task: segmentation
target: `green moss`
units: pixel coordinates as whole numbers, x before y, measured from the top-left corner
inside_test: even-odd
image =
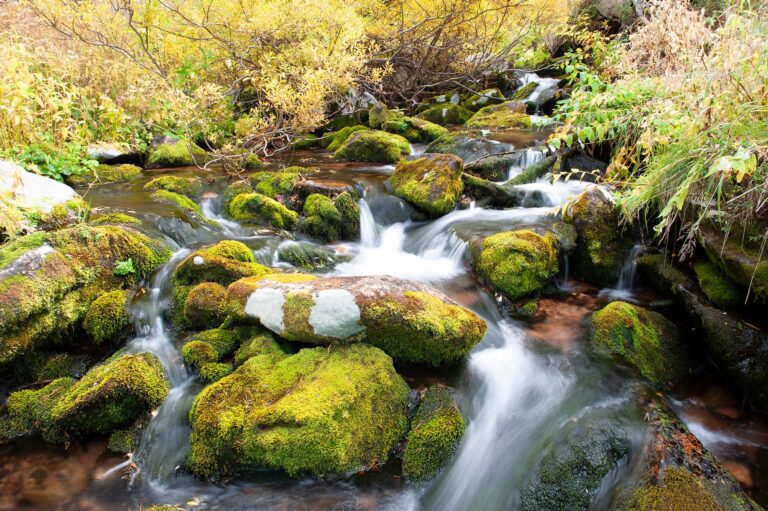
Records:
[[[164,190],[160,190],[151,194],[150,197],[154,201],[178,207],[181,211],[190,212],[202,218],[204,217],[200,206],[186,196]]]
[[[657,387],[664,388],[679,380],[685,372],[685,358],[674,324],[659,314],[625,302],[613,302],[593,314],[591,321],[591,341],[596,351],[603,356],[616,357],[638,369],[641,375]]]
[[[680,468],[669,468],[664,471],[663,480],[660,484],[644,486],[635,490],[624,509],[626,511],[720,511],[724,509],[709,489],[706,483],[692,474],[687,470]]]
[[[39,366],[34,371],[34,380],[40,382],[49,381],[64,377],[78,377],[83,375],[87,366],[87,361],[86,357],[67,354],[68,353],[61,353],[46,357]]]
[[[200,340],[192,340],[192,341],[185,343],[181,351],[182,357],[187,365],[194,369],[198,369],[208,363],[215,362],[219,359],[218,354],[215,349],[210,343]]]
[[[464,186],[461,177],[463,166],[461,159],[453,155],[430,155],[416,159],[400,161],[388,182],[392,187],[395,194],[413,204],[421,210],[433,216],[439,216],[453,210],[463,191]]]
[[[203,328],[216,326],[222,323],[224,317],[222,309],[222,305],[226,292],[225,288],[220,284],[213,282],[203,282],[190,290],[184,302],[183,312],[186,324],[194,328]]]
[[[216,382],[227,376],[233,372],[233,368],[232,364],[226,363],[206,363],[200,368],[199,373],[200,378],[204,383],[209,384]]]
[[[334,200],[334,205],[341,216],[341,235],[343,239],[352,240],[357,240],[360,236],[360,208],[357,202],[350,193],[345,191],[337,196]]]
[[[109,183],[129,181],[142,175],[142,169],[137,166],[129,164],[113,165],[100,164],[94,168],[92,173],[79,174],[68,176],[66,180],[69,185],[74,186],[85,186],[94,183]]]
[[[61,432],[52,417],[51,412],[61,397],[71,390],[75,383],[74,379],[66,377],[57,379],[39,390],[23,390],[11,393],[7,400],[8,423],[5,427],[5,437],[12,437],[40,433],[46,441],[58,441],[61,437]]]
[[[421,291],[405,292],[402,300],[376,301],[361,306],[361,317],[369,332],[366,342],[378,347],[397,360],[434,366],[438,366],[458,361],[464,358],[483,337],[486,330],[485,322],[474,314],[461,306],[445,303],[437,298]]]
[[[147,168],[170,168],[188,166],[205,163],[208,159],[207,153],[202,149],[196,145],[182,139],[178,139],[174,144],[165,143],[161,144],[152,149],[147,161]]]
[[[448,463],[464,433],[465,425],[464,420],[448,388],[439,385],[428,388],[412,422],[403,456],[402,468],[404,477],[413,480],[424,480],[431,479],[444,466]]]
[[[291,244],[281,245],[278,250],[278,256],[280,260],[302,270],[309,271],[317,271],[331,268],[336,265],[337,258],[334,251],[331,249],[306,243],[289,243]]]
[[[270,333],[263,333],[244,341],[234,354],[233,361],[235,367],[239,367],[249,359],[256,356],[263,355],[268,355],[281,356],[288,353],[275,340]]]
[[[328,242],[340,239],[343,228],[343,222],[341,214],[336,208],[333,201],[329,198],[320,194],[310,194],[304,203],[303,212],[305,216],[299,224],[299,230],[321,240]]]
[[[358,125],[356,126],[344,127],[338,131],[328,134],[324,140],[327,141],[325,148],[330,151],[336,151],[349,137],[353,133],[360,131],[367,131],[370,129],[366,126]]]
[[[223,285],[227,285],[241,278],[266,274],[272,271],[268,268],[256,263],[252,252],[249,248],[240,242],[232,240],[225,240],[215,245],[197,250],[186,257],[176,268],[173,278],[175,284],[185,286],[207,282],[213,282]]]
[[[163,190],[188,197],[192,199],[198,199],[202,192],[203,186],[201,179],[194,177],[160,176],[149,181],[144,187],[144,191],[149,192],[154,192]]]
[[[278,202],[264,195],[257,193],[237,195],[230,205],[230,216],[235,220],[246,223],[253,223],[272,227],[276,229],[291,229],[295,227],[298,221],[298,214],[290,210]]]
[[[417,118],[441,125],[462,125],[472,117],[473,113],[460,105],[452,104],[440,104],[431,107],[417,115]]]
[[[482,128],[506,130],[507,129],[529,129],[533,126],[530,116],[525,113],[525,105],[517,102],[507,102],[497,105],[489,106],[482,108],[469,119],[465,125],[470,128]]]
[[[321,146],[321,139],[316,135],[312,134],[308,134],[298,137],[292,141],[292,147],[297,150],[304,150],[313,148]]]
[[[38,229],[45,230],[54,230],[61,229],[68,226],[80,223],[86,220],[90,211],[90,205],[79,197],[75,197],[62,204],[57,204],[47,213],[35,213],[28,215],[29,219],[35,224]]]
[[[128,310],[128,303],[133,294],[123,290],[115,290],[103,294],[94,301],[89,307],[83,323],[84,329],[91,339],[97,344],[108,342],[115,342],[125,338],[131,334],[131,316]]]
[[[257,192],[273,199],[279,196],[289,196],[295,185],[301,178],[298,172],[285,171],[281,172],[273,172],[263,171],[251,175],[249,179],[252,187]]]
[[[400,136],[382,131],[372,131],[359,131],[351,135],[334,153],[337,158],[353,161],[363,161],[385,163],[393,163],[410,154],[410,145],[406,139]]]
[[[402,136],[411,142],[430,142],[448,133],[448,130],[442,126],[423,119],[408,117],[403,117],[385,122],[382,126],[382,130],[390,133],[394,133]]]
[[[95,226],[102,225],[117,225],[140,226],[142,221],[133,216],[122,213],[108,213],[100,215],[91,218],[90,224]]]
[[[242,194],[253,193],[253,190],[248,181],[242,180],[241,181],[237,181],[229,185],[225,190],[222,197],[221,210],[228,215],[230,211],[230,206],[235,197]]]
[[[729,279],[745,288],[749,287],[756,298],[763,302],[768,302],[768,259],[760,256],[760,251],[743,245],[733,239],[723,240],[723,235],[710,228],[702,229],[701,241],[707,256]]]
[[[477,110],[490,105],[501,103],[505,101],[504,95],[497,89],[493,88],[494,89],[487,89],[482,91],[478,94],[472,94],[469,98],[464,101],[463,106],[471,111],[477,111]]]
[[[149,413],[140,417],[129,427],[117,430],[110,435],[107,447],[111,452],[121,454],[128,454],[134,452],[138,446],[144,430],[148,424],[150,419]]]
[[[379,104],[370,108],[368,112],[368,124],[371,128],[380,129],[385,122],[396,118],[400,115],[395,111],[390,111],[383,104]]]
[[[743,294],[735,284],[731,281],[713,264],[707,261],[701,261],[694,264],[693,268],[700,286],[709,301],[718,306],[727,307],[736,307],[743,299]]]
[[[529,82],[518,89],[513,95],[510,99],[518,101],[523,101],[529,98],[534,91],[539,87],[539,83],[535,82]]]
[[[193,472],[210,477],[261,467],[284,470],[291,475],[306,473],[318,475],[345,474],[382,464],[405,431],[407,424],[407,385],[395,371],[390,358],[378,349],[361,344],[347,347],[304,349],[295,355],[265,354],[250,358],[232,374],[205,388],[196,398],[190,413],[192,427],[191,448],[188,465]]]
[[[533,293],[541,288],[558,273],[557,239],[551,233],[541,236],[529,229],[498,233],[473,244],[474,265],[481,277],[511,300]]]
[[[0,269],[8,265],[14,261],[20,256],[29,251],[39,248],[46,242],[47,236],[43,231],[20,237],[0,245]]]

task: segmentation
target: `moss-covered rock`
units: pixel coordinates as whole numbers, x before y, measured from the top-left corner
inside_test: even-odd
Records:
[[[468,128],[481,128],[502,130],[515,129],[530,129],[532,125],[530,116],[526,114],[526,106],[522,103],[512,101],[484,107],[477,111],[465,124]]]
[[[144,191],[149,192],[155,192],[161,190],[172,192],[176,194],[183,195],[195,200],[199,198],[203,188],[203,184],[201,179],[196,177],[160,176],[149,181],[144,187]]]
[[[368,112],[368,126],[375,129],[380,129],[384,123],[399,116],[397,112],[389,110],[384,104],[379,104],[371,107]]]
[[[454,104],[438,104],[427,109],[418,114],[416,117],[440,125],[462,125],[472,117],[473,113],[460,105]]]
[[[453,155],[443,154],[424,154],[418,158],[400,161],[388,182],[396,195],[404,199],[431,216],[436,217],[447,213],[454,209],[456,203],[460,198],[464,187],[461,177],[463,170],[463,163],[461,159]]]
[[[480,276],[494,288],[512,300],[531,294],[546,285],[558,272],[558,250],[559,244],[555,235],[548,233],[543,236],[529,230],[519,230],[499,233],[472,243],[473,264]]]
[[[738,287],[712,263],[708,261],[699,261],[693,264],[694,271],[700,287],[711,303],[718,306],[727,307],[734,307],[743,301],[744,295]]]
[[[266,328],[289,341],[317,344],[330,344],[340,341],[350,342],[363,340],[381,348],[394,358],[404,361],[437,365],[454,362],[464,357],[483,337],[486,327],[484,321],[470,311],[458,305],[435,289],[425,285],[389,277],[337,277],[320,279],[300,274],[272,275],[241,280],[230,285],[227,291],[227,309],[234,319],[257,321]]]
[[[468,110],[475,112],[484,107],[505,102],[505,97],[497,88],[492,88],[481,91],[477,94],[472,94],[463,102],[463,106]]]
[[[123,290],[115,290],[103,294],[91,303],[84,318],[83,325],[84,330],[94,342],[98,344],[123,340],[132,335],[134,331],[128,306],[133,293]]]
[[[431,479],[444,466],[448,463],[463,435],[465,427],[464,420],[452,395],[450,389],[440,385],[436,385],[427,390],[422,400],[411,423],[411,428],[407,437],[407,443],[403,453],[402,471],[405,477],[412,480],[424,480]]]
[[[592,187],[581,194],[572,202],[563,208],[563,221],[573,224],[578,233],[577,246],[571,261],[574,276],[585,281],[605,286],[612,286],[616,284],[624,262],[632,247],[632,241],[623,235],[620,223],[619,213],[614,203],[602,190]]]
[[[208,155],[203,149],[188,141],[174,137],[168,136],[160,139],[151,150],[147,160],[146,169],[171,168],[205,164],[208,160]]]
[[[183,307],[183,312],[186,324],[194,328],[204,328],[213,327],[221,324],[224,318],[222,305],[226,292],[225,288],[220,284],[213,282],[203,282],[190,290],[186,297]]]
[[[229,215],[231,203],[237,195],[252,193],[254,191],[249,182],[245,180],[240,180],[234,182],[227,187],[222,194],[221,209],[225,214]]]
[[[292,171],[301,167],[288,167],[290,168],[280,172],[272,172],[264,171],[253,174],[249,177],[250,184],[254,191],[270,198],[275,199],[289,195],[292,191],[294,186],[301,178],[300,172]]]
[[[80,223],[87,220],[90,210],[90,205],[78,196],[61,204],[54,205],[49,212],[36,211],[32,212],[26,211],[25,215],[29,221],[35,225],[38,230],[56,230]]]
[[[168,392],[168,387],[159,362],[153,355],[145,354],[119,356],[93,368],[78,381],[68,378],[61,378],[39,390],[25,390],[12,393],[8,400],[9,416],[23,426],[24,433],[41,433],[47,441],[61,441],[71,437],[77,437],[95,433],[106,434],[127,426],[140,416],[160,404]]]
[[[334,206],[341,215],[342,225],[341,231],[342,239],[349,240],[356,240],[360,238],[360,208],[357,202],[350,193],[345,191],[338,195],[334,200]]]
[[[267,333],[261,333],[242,342],[240,346],[234,354],[233,361],[235,367],[239,367],[249,359],[256,356],[263,355],[275,355],[279,357],[283,355],[295,353],[296,350],[290,351],[286,350],[282,345],[277,342],[271,334]]]
[[[255,262],[253,252],[241,242],[233,240],[224,240],[212,246],[199,249],[189,255],[179,264],[174,272],[173,279],[175,284],[184,286],[197,284],[205,282],[213,282],[223,285],[227,285],[241,278],[266,274],[272,272],[268,268]]]
[[[385,163],[395,163],[409,154],[411,150],[410,145],[406,139],[398,135],[376,130],[354,132],[335,152],[335,156],[340,159],[355,161],[361,161]]]
[[[590,334],[592,345],[599,354],[609,357],[614,357],[636,368],[642,376],[658,388],[668,388],[682,377],[686,371],[685,355],[674,324],[658,313],[624,302],[613,302],[592,315]]]
[[[209,384],[216,382],[227,376],[233,372],[233,364],[212,362],[204,364],[200,369],[199,374],[200,378],[204,383]]]
[[[390,358],[378,349],[363,345],[305,349],[292,356],[267,354],[251,357],[232,374],[205,388],[196,399],[190,412],[192,428],[189,468],[197,474],[214,477],[255,468],[281,469],[289,474],[340,475],[361,471],[386,461],[390,451],[402,437],[407,427],[407,385],[395,371]]]
[[[201,207],[187,196],[165,190],[158,190],[150,195],[151,199],[157,202],[168,205],[176,209],[176,211],[185,215],[192,215],[197,218],[204,218]]]
[[[346,222],[355,222],[354,214],[359,225],[359,208],[355,202],[350,199],[351,203],[347,202],[348,193],[343,199],[341,195],[335,202],[323,195],[313,193],[305,200],[303,211],[304,217],[299,224],[299,229],[309,235],[326,242],[342,239],[347,234],[352,234],[356,232],[353,225],[347,225]],[[336,207],[336,203],[340,203],[344,208],[345,215]]]
[[[193,335],[182,347],[182,357],[187,365],[198,370],[207,363],[218,362],[232,354],[241,342],[254,336],[263,335],[257,327],[244,326],[235,328],[213,328]]]
[[[141,226],[143,221],[131,215],[117,212],[112,213],[108,213],[91,216],[89,221],[90,225],[98,226],[99,225],[112,225]]]
[[[230,204],[229,213],[232,218],[240,222],[257,224],[271,227],[277,229],[293,229],[296,225],[298,221],[298,214],[290,210],[275,200],[259,193],[249,193],[247,194],[241,194],[235,197]]]
[[[132,424],[126,428],[116,430],[110,435],[107,447],[109,451],[118,454],[126,454],[133,453],[139,445],[143,433],[150,420],[150,415],[146,414],[141,416]]]
[[[128,181],[140,177],[142,173],[142,169],[136,165],[128,164],[112,165],[100,164],[93,169],[92,173],[79,174],[68,176],[66,182],[72,186],[85,186],[91,184],[99,184],[121,182]]]
[[[514,101],[524,101],[529,98],[534,91],[539,87],[539,83],[531,81],[517,89],[510,99]]]
[[[82,355],[76,355],[65,353],[59,353],[42,357],[40,364],[35,366],[33,377],[34,381],[39,382],[45,382],[64,377],[78,378],[84,375],[89,365],[89,357]]]
[[[504,147],[497,142],[487,138],[478,130],[465,130],[461,131],[454,131],[442,136],[429,144],[426,149],[426,153],[432,153],[453,154],[461,158],[465,161],[473,161],[503,151]]]
[[[430,108],[435,106],[458,105],[460,104],[462,99],[460,94],[457,91],[453,90],[441,94],[435,95],[425,99],[418,104],[415,109],[418,114]]]
[[[359,125],[346,127],[325,136],[324,141],[328,143],[324,147],[330,151],[335,151],[340,148],[343,143],[354,133],[360,131],[369,131],[370,127]]]
[[[301,270],[308,271],[317,271],[330,270],[335,266],[339,259],[334,250],[309,243],[300,243],[291,241],[280,245],[278,248],[278,256],[279,260],[287,263]]]
[[[387,121],[382,124],[381,130],[391,133],[394,133],[402,136],[411,142],[418,143],[427,143],[437,139],[448,133],[447,128],[423,119],[412,117],[401,117]]]
[[[708,257],[729,279],[745,288],[749,287],[756,298],[763,302],[768,302],[768,258],[760,256],[760,251],[741,244],[737,240],[728,238],[724,240],[724,236],[712,227],[707,227],[701,230],[700,241]]]

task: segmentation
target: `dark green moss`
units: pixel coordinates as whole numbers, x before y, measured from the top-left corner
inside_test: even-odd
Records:
[[[462,103],[464,107],[471,111],[476,111],[484,107],[495,104],[501,103],[505,101],[504,95],[497,89],[486,89],[477,94],[473,94]]]
[[[25,235],[0,245],[0,269],[15,261],[18,257],[31,250],[39,248],[46,242],[47,236],[45,232],[36,232],[36,233]]]
[[[79,174],[68,176],[66,180],[69,185],[74,186],[85,186],[92,183],[97,184],[120,182],[128,181],[140,177],[142,173],[142,168],[131,164],[111,165],[101,164],[94,168],[92,173]]]
[[[302,270],[309,271],[318,271],[330,269],[335,266],[337,259],[335,252],[327,248],[306,243],[293,243],[281,245],[278,250],[278,256],[280,260]]]
[[[731,281],[713,264],[707,261],[700,261],[692,265],[700,286],[702,290],[710,302],[718,306],[727,307],[734,307],[743,301],[744,295],[735,284]]]
[[[334,205],[341,215],[341,235],[343,239],[350,240],[357,240],[360,236],[360,208],[357,202],[350,193],[345,191],[337,196],[334,200]]]
[[[110,435],[107,447],[111,452],[119,454],[126,454],[133,453],[138,446],[144,430],[148,424],[150,419],[149,413],[140,417],[130,426],[126,428],[117,430]]]
[[[123,213],[116,212],[114,213],[108,213],[99,215],[91,218],[89,223],[96,226],[101,225],[117,225],[140,226],[143,222],[136,217]]]
[[[225,190],[222,197],[221,206],[221,210],[229,216],[230,206],[235,197],[242,194],[253,193],[253,190],[248,181],[242,180],[241,181],[237,181],[229,185]]]
[[[539,83],[535,82],[530,82],[517,89],[510,99],[512,100],[523,101],[529,98],[534,91],[539,87]]]
[[[304,204],[303,211],[304,217],[299,225],[299,229],[309,235],[323,241],[328,242],[340,239],[343,228],[342,217],[331,199],[321,194],[311,194],[307,198]]]
[[[411,142],[418,143],[428,143],[448,133],[448,130],[444,127],[426,120],[412,117],[401,117],[383,123],[381,129],[384,131],[397,134],[402,136]]]

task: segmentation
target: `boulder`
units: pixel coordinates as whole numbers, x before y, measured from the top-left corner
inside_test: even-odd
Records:
[[[462,125],[472,117],[473,113],[460,105],[451,103],[449,104],[438,104],[427,109],[418,114],[416,117],[440,125]]]
[[[154,201],[171,207],[175,213],[187,220],[204,221],[205,217],[200,206],[187,196],[162,189],[154,192],[150,195],[150,199]]]
[[[128,164],[110,165],[104,164],[100,164],[93,169],[92,173],[71,175],[66,178],[66,182],[72,186],[86,186],[92,184],[101,184],[123,182],[138,178],[142,175],[142,169],[136,165]]]
[[[203,184],[201,179],[196,177],[160,176],[149,181],[143,188],[145,192],[155,192],[162,190],[185,196],[194,200],[199,199],[203,189]]]
[[[660,400],[654,399],[647,408],[646,420],[649,424],[648,440],[638,467],[640,478],[635,488],[620,506],[626,511],[653,511],[657,510],[684,511],[690,510],[703,511],[757,511],[763,509],[748,497],[729,473],[674,414]]]
[[[490,155],[506,152],[510,150],[510,146],[487,138],[479,131],[466,130],[464,131],[455,131],[442,136],[428,145],[426,149],[426,153],[435,153],[452,154],[457,156],[466,162],[471,162]]]
[[[199,249],[186,256],[175,270],[173,276],[173,282],[178,285],[193,285],[205,282],[213,282],[223,285],[227,285],[241,278],[266,274],[272,271],[256,262],[252,251],[243,243],[233,240],[224,240],[212,246]]]
[[[90,434],[107,434],[129,425],[140,416],[157,406],[165,399],[169,389],[159,362],[152,354],[142,354],[117,356],[91,369],[79,380],[61,378],[38,390],[24,390],[12,393],[7,400],[8,419],[16,426],[16,432],[24,434],[41,433],[47,441],[57,442]]]
[[[711,226],[705,226],[700,232],[700,242],[707,256],[729,279],[745,288],[750,288],[755,297],[762,302],[768,301],[768,258],[760,256],[760,249],[740,244],[738,239],[727,238]]]
[[[186,325],[196,328],[207,328],[214,327],[221,324],[224,319],[224,315],[222,309],[222,304],[227,290],[220,284],[213,282],[203,282],[192,288],[186,296],[182,310]]]
[[[98,142],[100,143],[89,144],[86,149],[86,153],[88,158],[103,164],[115,164],[130,163],[135,164],[140,162],[141,156],[139,152],[125,143],[118,143]]]
[[[332,199],[345,192],[353,196],[357,196],[355,185],[348,182],[329,179],[319,179],[305,178],[297,182],[292,192],[297,199],[303,209],[303,204],[307,197],[313,194],[318,194],[323,195]]]
[[[192,429],[188,467],[198,475],[214,477],[260,468],[283,470],[290,475],[310,474],[320,476],[345,475],[383,464],[406,430],[408,387],[394,369],[391,358],[375,347],[363,345],[305,349],[292,356],[274,353],[252,356],[231,374],[205,388],[194,401],[190,414]]]
[[[171,168],[198,165],[202,165],[208,161],[208,155],[203,149],[191,142],[184,139],[172,136],[156,136],[153,140],[153,146],[149,154],[146,165],[146,169]]]
[[[234,352],[242,342],[259,334],[260,330],[256,327],[238,327],[236,328],[214,328],[197,333],[190,337],[181,350],[182,357],[187,365],[198,370],[206,363],[219,362]]]
[[[444,127],[426,120],[412,117],[401,117],[384,122],[381,129],[388,132],[397,134],[402,136],[411,142],[418,143],[427,143],[447,134],[448,130]]]
[[[403,160],[398,163],[394,172],[387,182],[396,195],[411,203],[419,209],[433,217],[441,216],[453,210],[461,196],[464,187],[461,177],[463,169],[463,163],[461,159],[453,155],[445,154],[424,154],[417,158]]]
[[[72,201],[80,200],[80,196],[70,187],[52,179],[25,171],[22,167],[10,161],[0,160],[0,189],[12,195],[14,205],[25,212],[51,214],[55,207],[66,207]]]
[[[254,191],[270,198],[275,199],[286,197],[291,194],[294,187],[301,179],[301,173],[313,173],[314,169],[299,167],[288,167],[282,171],[276,172],[263,171],[252,174],[249,178],[250,184]]]
[[[471,245],[473,264],[479,275],[495,289],[509,299],[513,300],[533,293],[545,286],[558,272],[558,253],[560,246],[557,236],[551,233],[540,235],[530,230],[519,230],[498,233],[480,240],[473,241]]]
[[[349,236],[357,234],[359,229],[359,207],[355,201],[350,198],[348,194],[342,194],[334,201],[325,195],[311,194],[304,203],[303,210],[304,217],[299,224],[299,230],[317,239],[327,242],[343,239],[349,239]],[[336,204],[347,206],[339,209]],[[347,202],[349,204],[341,204]]]
[[[492,88],[481,91],[477,94],[472,94],[463,102],[463,106],[469,111],[476,112],[480,109],[490,105],[497,104],[504,102],[505,98],[499,89]]]
[[[632,241],[623,235],[618,210],[608,193],[597,187],[591,187],[563,208],[563,221],[573,224],[578,233],[577,248],[571,261],[574,276],[585,281],[604,286],[615,286],[624,262],[632,247]]]
[[[170,257],[170,251],[163,245],[130,228],[121,226],[88,226],[84,224],[50,233],[38,233],[19,238],[2,246],[0,250],[0,364],[10,362],[20,355],[48,342],[53,342],[82,321],[91,302],[106,291],[130,287],[147,276]]]
[[[384,163],[395,163],[411,153],[411,146],[406,139],[398,135],[380,131],[368,130],[370,131],[359,131],[352,134],[335,152],[336,158],[352,161],[362,161]]]
[[[83,323],[84,330],[96,344],[115,342],[126,339],[132,335],[134,331],[132,320],[128,307],[134,293],[121,289],[117,289],[103,294],[91,303],[87,310]]]
[[[247,193],[238,195],[230,202],[229,213],[234,220],[245,223],[251,223],[265,226],[277,229],[293,229],[296,225],[298,221],[298,214],[290,210],[279,202],[271,198],[259,193]]]
[[[604,357],[615,358],[636,368],[642,376],[656,388],[667,389],[680,380],[686,372],[687,368],[685,352],[674,324],[660,314],[629,303],[616,301],[593,313],[590,320],[590,335],[591,343],[596,352]]]
[[[328,134],[323,138],[323,142],[326,149],[330,151],[335,151],[354,133],[360,131],[371,131],[368,126],[357,125],[343,128],[337,131]]]
[[[472,312],[460,306],[438,291],[426,285],[386,276],[374,277],[340,277],[318,278],[297,273],[243,279],[230,285],[227,292],[228,310],[234,319],[257,321],[263,326],[288,341],[327,345],[339,342],[365,341],[382,349],[397,360],[429,364],[435,366],[460,360],[482,339],[486,329],[485,322]]]
[[[278,248],[278,257],[280,261],[287,263],[301,270],[313,272],[328,270],[332,269],[339,261],[344,259],[336,255],[335,251],[325,247],[303,242],[288,241],[281,244]]]
[[[450,460],[463,436],[465,428],[465,422],[450,389],[441,385],[436,385],[427,389],[412,421],[410,429],[406,439],[406,446],[403,453],[402,470],[404,475],[407,479],[419,481],[433,478]]]
[[[513,129],[530,129],[532,126],[531,118],[526,112],[526,108],[525,104],[514,101],[510,101],[499,104],[484,107],[477,111],[465,124],[468,128],[481,128],[502,130]]]

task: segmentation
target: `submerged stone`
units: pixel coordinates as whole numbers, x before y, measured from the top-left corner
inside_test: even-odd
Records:
[[[461,159],[453,155],[443,154],[424,154],[418,158],[400,161],[388,182],[395,194],[411,203],[421,210],[432,216],[439,216],[449,212],[454,209],[456,203],[460,198],[464,187],[461,177],[463,169],[463,163]]]
[[[283,470],[293,477],[305,473],[322,476],[347,474],[383,464],[394,446],[402,438],[407,426],[407,385],[394,369],[391,358],[377,348],[363,345],[305,349],[292,356],[274,353],[254,356],[246,360],[238,369],[204,389],[195,400],[190,413],[192,429],[188,467],[197,474],[211,478],[261,468]]]
[[[433,365],[439,365],[460,360],[482,339],[486,329],[484,321],[467,309],[460,306],[438,291],[426,285],[390,277],[345,277],[315,278],[311,276],[289,274],[243,279],[230,285],[227,292],[227,309],[234,319],[257,321],[263,326],[286,340],[315,344],[332,344],[340,341],[351,342],[363,340],[382,349],[395,359]]]
[[[411,148],[407,140],[399,135],[380,131],[372,130],[368,131],[359,131],[352,134],[335,152],[336,157],[344,160],[385,163],[395,163],[404,157],[410,154]]]

